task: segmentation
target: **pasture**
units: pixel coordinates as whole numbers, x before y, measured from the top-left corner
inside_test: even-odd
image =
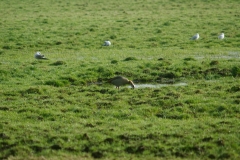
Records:
[[[91,1],[79,0],[64,1],[0,0],[0,7],[0,141],[0,159],[18,160],[23,159],[39,160],[48,159],[160,159],[240,159],[240,29],[240,13],[238,0],[221,0],[217,1],[199,0],[161,0],[107,1],[95,0]],[[107,81],[116,75],[122,75],[135,82],[136,88],[132,89],[128,86],[123,86],[118,90]],[[36,60],[33,55],[38,51],[45,55],[49,60]],[[201,37],[197,40],[190,40],[197,32]],[[111,41],[111,46],[102,46],[105,40]],[[225,34],[224,40],[217,39],[221,32]]]

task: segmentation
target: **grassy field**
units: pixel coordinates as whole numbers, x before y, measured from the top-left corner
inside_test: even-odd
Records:
[[[129,159],[240,159],[240,31],[240,19],[239,0],[220,0],[216,1],[204,0],[137,0],[107,1],[95,0],[91,1],[79,0],[64,1],[0,0],[0,7],[0,146],[0,159],[18,160],[23,159],[39,160],[50,159]],[[116,75],[122,75],[132,80],[137,85],[134,90],[127,86],[121,87],[119,91],[107,81]],[[38,51],[45,55],[49,60],[36,60],[33,55]],[[104,40],[110,40],[113,44],[108,47],[102,46]],[[196,33],[200,34],[199,40],[193,41],[189,39]],[[218,34],[225,32],[225,39],[219,41]]]

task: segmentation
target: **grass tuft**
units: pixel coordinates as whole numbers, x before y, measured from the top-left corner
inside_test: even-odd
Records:
[[[69,84],[67,80],[49,80],[44,83],[47,85],[49,85],[57,87],[62,87]]]
[[[65,65],[67,63],[63,61],[57,61],[53,63],[50,65],[56,66],[61,65]]]
[[[125,61],[134,61],[138,59],[134,57],[133,57],[128,57],[123,60]]]

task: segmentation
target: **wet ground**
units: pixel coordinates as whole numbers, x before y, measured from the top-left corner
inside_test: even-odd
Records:
[[[188,84],[183,82],[182,83],[168,84],[135,84],[135,88],[158,88],[170,86],[185,86]]]

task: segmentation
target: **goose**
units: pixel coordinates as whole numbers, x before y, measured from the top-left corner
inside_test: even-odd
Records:
[[[191,39],[192,40],[198,40],[200,36],[199,37],[199,33],[195,34]]]
[[[221,33],[218,37],[218,39],[222,39],[220,40],[224,39],[224,33]]]
[[[126,78],[122,76],[117,76],[115,77],[110,79],[109,82],[114,85],[115,85],[118,90],[119,90],[119,87],[123,85],[130,84],[134,90],[135,86],[134,83],[130,80],[129,80]]]
[[[46,57],[39,52],[36,52],[35,54],[35,58],[38,59],[48,59]]]
[[[110,46],[111,44],[111,42],[109,41],[105,41],[103,45],[104,46]]]

